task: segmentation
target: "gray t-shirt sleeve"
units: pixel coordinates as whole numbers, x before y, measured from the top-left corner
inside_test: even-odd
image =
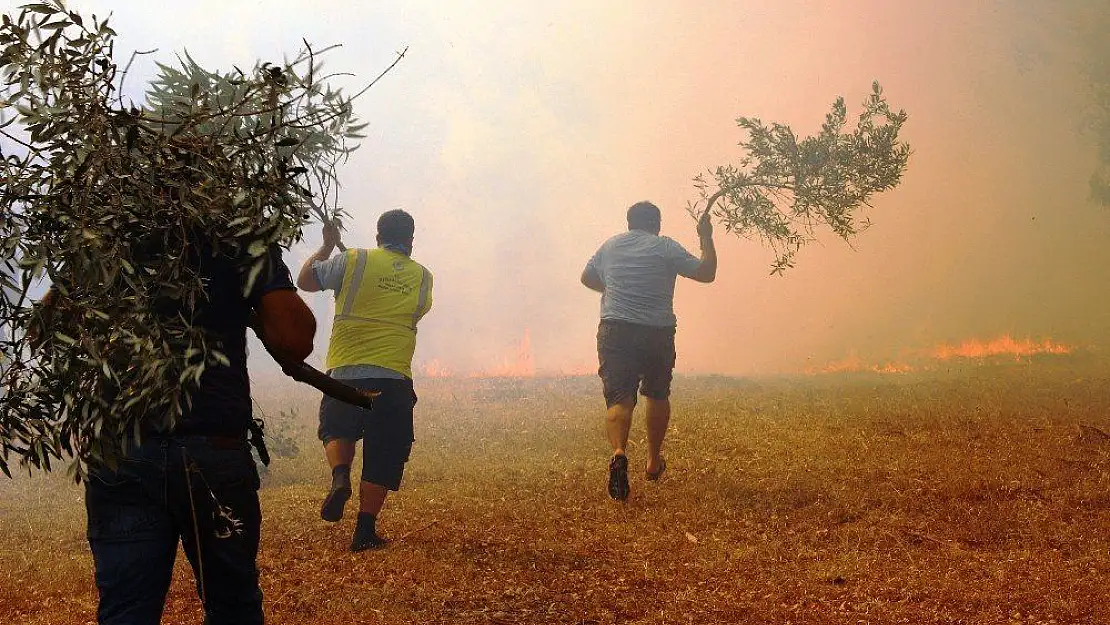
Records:
[[[604,247],[602,245],[588,261],[585,268],[587,270],[593,270],[599,277],[603,278],[602,269],[602,259]]]
[[[677,242],[668,238],[666,240],[666,253],[669,264],[675,270],[677,274],[690,278],[696,273],[701,264],[701,260],[697,257],[693,255]]]
[[[341,288],[346,270],[347,258],[347,254],[343,252],[323,261],[317,261],[313,263],[312,269],[318,282],[323,289],[337,291]]]

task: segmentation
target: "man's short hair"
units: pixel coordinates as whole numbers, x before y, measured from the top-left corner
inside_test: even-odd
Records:
[[[383,244],[411,244],[414,234],[415,226],[413,217],[405,211],[400,209],[385,211],[379,218],[377,224],[377,233],[380,240]]]
[[[633,205],[628,209],[627,216],[628,228],[631,230],[642,230],[650,232],[658,233],[661,227],[661,213],[659,208],[651,202],[645,201],[641,201]]]

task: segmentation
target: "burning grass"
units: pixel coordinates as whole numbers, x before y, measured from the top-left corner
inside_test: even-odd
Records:
[[[643,421],[634,427],[632,499],[624,506],[605,497],[606,454],[598,382],[594,378],[419,380],[418,438],[404,488],[388,505],[382,527],[396,542],[385,553],[345,553],[353,523],[350,515],[333,527],[315,516],[326,472],[312,437],[315,401],[309,392],[259,392],[268,414],[292,406],[300,416],[284,432],[299,441],[300,455],[277,460],[266,478],[264,539],[260,561],[270,623],[1105,623],[1110,615],[1110,365],[1073,358],[892,376],[849,374],[758,380],[691,378],[676,381],[675,414],[667,448],[670,470],[658,485],[643,481]],[[56,477],[0,483],[0,623],[91,623],[96,598],[82,528],[81,491]],[[179,563],[165,623],[199,623],[199,611],[188,569]]]
[[[841,359],[831,362],[820,368],[809,368],[806,373],[815,374],[868,372],[886,374],[903,374],[918,371],[930,371],[950,367],[951,363],[993,365],[1006,362],[1026,362],[1075,354],[1077,348],[1048,339],[1037,340],[1026,338],[1015,338],[1007,334],[990,340],[968,339],[956,344],[942,343],[931,348],[908,351],[900,360],[874,363],[863,358],[857,353],[852,353]]]

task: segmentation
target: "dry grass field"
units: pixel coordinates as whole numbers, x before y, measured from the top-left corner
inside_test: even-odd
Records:
[[[299,454],[274,460],[261,493],[265,517],[260,561],[269,623],[711,623],[884,624],[1110,623],[1110,365],[1075,356],[1014,364],[973,365],[910,375],[846,374],[764,379],[680,378],[675,385],[675,414],[667,448],[670,469],[659,484],[643,480],[643,425],[640,413],[633,431],[633,496],[622,506],[605,496],[606,462],[599,383],[595,378],[419,380],[417,441],[402,492],[389,501],[381,527],[395,541],[387,551],[350,554],[346,550],[353,524],[351,513],[335,526],[316,515],[327,472],[313,435],[317,395],[288,384],[256,393],[275,428],[298,441]],[[95,592],[83,529],[82,491],[61,478],[37,477],[0,482],[0,624],[73,624],[94,622]],[[164,623],[201,623],[191,574],[180,558]]]

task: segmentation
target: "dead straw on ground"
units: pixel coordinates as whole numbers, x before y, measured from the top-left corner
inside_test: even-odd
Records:
[[[592,378],[418,380],[417,442],[402,491],[390,499],[381,526],[395,541],[385,552],[349,554],[352,514],[332,526],[316,516],[327,473],[314,432],[317,395],[285,384],[258,392],[264,412],[296,414],[280,426],[300,449],[292,458],[277,458],[263,481],[264,534],[260,562],[269,623],[704,623],[885,624],[1110,623],[1110,366],[1079,358],[1006,364],[973,365],[914,375],[851,374],[769,379],[681,378],[676,382],[667,474],[658,484],[643,480],[644,430],[640,412],[633,431],[631,500],[622,506],[605,497],[606,459],[598,381]],[[82,491],[59,477],[33,477],[0,483],[0,622],[61,625],[94,622],[95,591],[83,527]],[[191,574],[180,557],[164,623],[201,622]]]

